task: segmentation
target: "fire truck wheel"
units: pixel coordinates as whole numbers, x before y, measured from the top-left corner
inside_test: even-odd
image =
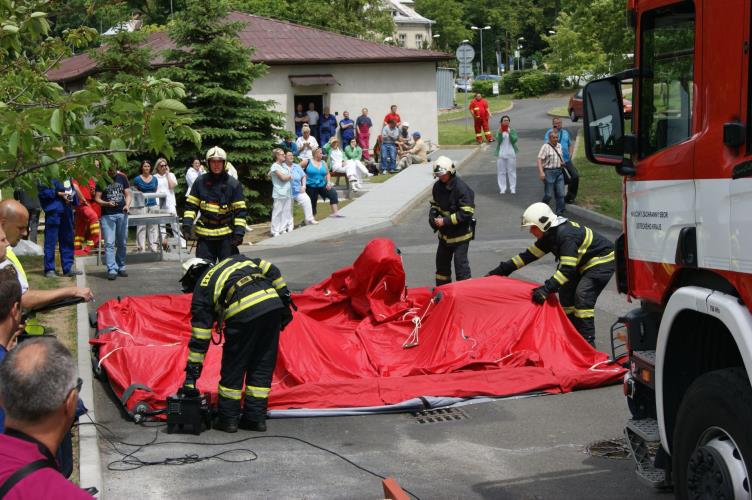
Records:
[[[752,495],[752,435],[749,431],[749,417],[752,413],[752,390],[744,368],[731,368],[710,372],[698,378],[689,388],[682,401],[677,416],[673,439],[673,469],[676,497],[681,498],[709,498],[750,499]]]

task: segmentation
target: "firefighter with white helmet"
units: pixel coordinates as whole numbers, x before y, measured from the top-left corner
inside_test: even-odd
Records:
[[[209,171],[195,181],[186,200],[186,207],[183,218],[183,235],[192,235],[198,240],[196,255],[213,263],[238,253],[237,247],[242,243],[245,234],[247,209],[242,187],[239,181],[227,174],[227,155],[222,148],[215,146],[208,150],[206,157]]]
[[[438,233],[438,246],[436,254],[436,274],[435,279],[437,286],[451,282],[451,263],[454,258],[455,273],[457,281],[468,279],[472,276],[468,258],[469,244],[474,237],[475,222],[474,193],[456,174],[456,169],[452,160],[445,156],[440,156],[434,163],[433,171],[434,175],[438,180],[433,187],[429,213],[429,224],[434,231]]]
[[[557,270],[543,285],[534,289],[532,293],[532,301],[542,305],[551,293],[558,292],[561,305],[572,323],[586,340],[594,347],[595,337],[595,326],[594,322],[595,306],[597,299],[615,271],[614,245],[606,238],[587,227],[555,214],[547,204],[539,202],[531,205],[524,212],[522,218],[522,227],[528,227],[537,240],[524,251],[490,271],[489,275],[506,276],[550,252],[554,254],[558,262]]]

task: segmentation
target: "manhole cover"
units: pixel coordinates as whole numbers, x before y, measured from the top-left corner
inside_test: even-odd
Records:
[[[465,412],[458,408],[452,408],[444,408],[420,411],[413,414],[418,423],[423,424],[438,423],[449,422],[468,419],[469,417]]]
[[[631,457],[631,453],[627,445],[625,438],[616,438],[613,439],[598,441],[588,444],[585,451],[589,456],[613,459],[627,459]]]

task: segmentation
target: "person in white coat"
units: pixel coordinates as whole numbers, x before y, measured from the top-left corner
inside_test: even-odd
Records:
[[[285,232],[293,231],[291,175],[291,168],[285,163],[285,152],[278,147],[273,150],[274,163],[271,165],[269,173],[271,177],[273,186],[273,206],[271,222],[271,233],[274,238]]]

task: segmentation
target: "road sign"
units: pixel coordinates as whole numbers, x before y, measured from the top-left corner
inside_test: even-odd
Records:
[[[461,44],[456,51],[456,56],[457,60],[461,63],[469,63],[473,61],[475,54],[475,52],[472,46],[468,44]]]
[[[460,63],[458,66],[458,76],[463,77],[471,77],[473,74],[472,63],[468,62],[469,63]]]

